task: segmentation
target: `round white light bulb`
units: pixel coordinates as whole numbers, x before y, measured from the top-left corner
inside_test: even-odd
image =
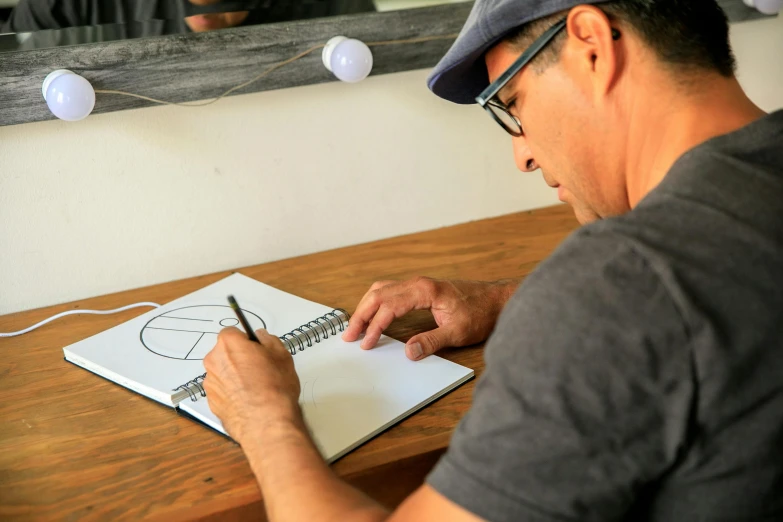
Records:
[[[755,8],[763,14],[768,15],[775,15],[779,13],[783,8],[783,0],[744,0],[744,2],[747,6]]]
[[[780,12],[783,7],[783,0],[754,0],[755,6],[761,13],[768,15],[774,15]]]
[[[92,112],[95,102],[95,91],[88,80],[68,70],[61,69],[51,72],[43,82],[42,89],[43,96],[51,112],[57,117],[66,121],[76,121],[84,119]]]
[[[350,39],[344,36],[336,36],[329,40],[323,50],[322,59],[325,67],[335,75],[340,80],[351,83],[359,82],[368,76],[371,71],[373,63],[372,53],[367,45],[357,39]]]

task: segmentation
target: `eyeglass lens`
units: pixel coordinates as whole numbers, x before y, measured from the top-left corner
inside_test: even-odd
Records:
[[[517,119],[504,109],[491,102],[485,106],[488,111],[490,111],[495,119],[506,131],[515,136],[522,136],[522,129]]]

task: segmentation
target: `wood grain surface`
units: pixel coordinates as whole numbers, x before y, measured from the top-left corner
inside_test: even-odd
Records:
[[[28,334],[0,341],[0,520],[194,520],[245,520],[263,516],[263,504],[255,480],[237,444],[168,408],[63,361],[62,347],[138,316],[146,310],[136,309],[110,316],[80,315],[65,317]],[[372,282],[381,279],[405,279],[421,275],[445,278],[492,280],[525,276],[578,225],[565,205],[526,212],[240,269],[243,274],[304,298],[352,311]],[[416,488],[447,446],[452,431],[470,404],[475,381],[469,382],[332,464],[333,471],[391,507]],[[168,302],[227,276],[230,272],[222,272],[0,317],[0,331],[16,331],[64,310],[113,308],[140,301]],[[394,323],[387,333],[403,341],[412,335],[435,326],[429,313],[420,311]],[[444,350],[440,355],[481,372],[484,368],[481,347]]]

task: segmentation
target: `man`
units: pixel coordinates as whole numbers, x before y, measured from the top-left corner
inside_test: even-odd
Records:
[[[238,330],[225,330],[206,361],[209,404],[242,446],[257,477],[271,520],[615,521],[783,521],[783,241],[783,110],[767,116],[744,95],[736,80],[725,17],[714,0],[628,0],[602,3],[564,0],[478,0],[458,40],[429,78],[434,93],[460,104],[478,100],[511,135],[516,162],[523,172],[538,169],[585,225],[573,234],[513,292],[514,284],[423,280],[376,283],[359,304],[343,339],[353,342],[364,332],[363,348],[371,348],[392,319],[415,309],[431,309],[440,327],[412,338],[406,345],[407,356],[418,360],[442,347],[477,343],[494,331],[486,346],[486,371],[476,386],[473,406],[457,428],[448,451],[420,489],[390,514],[330,474],[307,435],[297,403],[299,387],[290,356],[276,339],[263,333],[264,350],[252,346]]]

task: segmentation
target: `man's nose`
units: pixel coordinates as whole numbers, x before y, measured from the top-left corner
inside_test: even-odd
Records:
[[[539,168],[539,166],[535,160],[529,147],[526,142],[525,138],[522,136],[513,138],[513,145],[517,167],[524,172],[531,172]]]

